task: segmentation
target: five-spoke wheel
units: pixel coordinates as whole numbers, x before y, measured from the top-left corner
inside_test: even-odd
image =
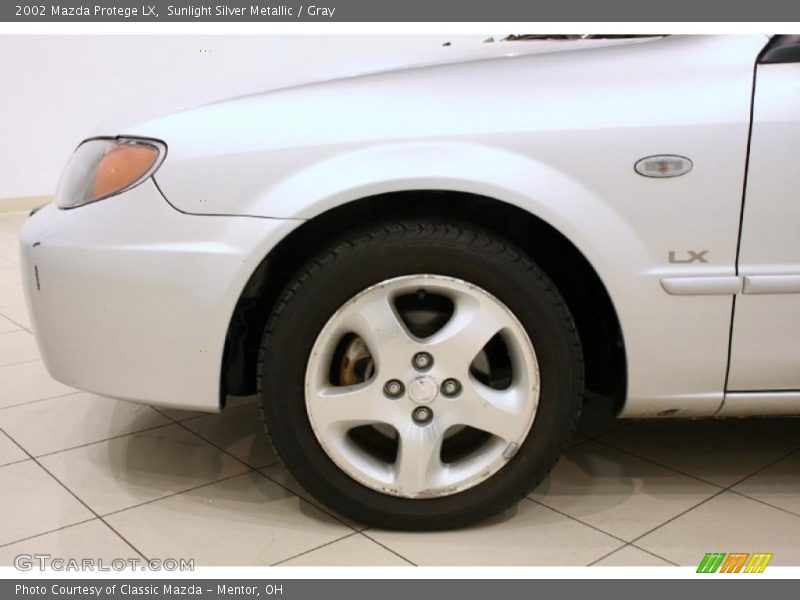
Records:
[[[305,388],[307,413],[319,443],[342,470],[361,483],[382,492],[408,498],[433,497],[457,493],[494,475],[516,452],[534,422],[539,390],[539,374],[534,348],[526,331],[507,307],[485,290],[459,279],[435,275],[409,275],[378,282],[345,303],[320,331],[308,363]],[[354,367],[348,351],[354,345],[364,349],[362,359],[369,362],[362,374],[343,375],[341,371]]]

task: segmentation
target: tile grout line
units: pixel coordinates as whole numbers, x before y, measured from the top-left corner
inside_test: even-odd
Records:
[[[9,334],[20,333],[22,332],[20,331],[25,328],[21,328],[21,330],[14,330],[0,332],[0,337],[1,337]],[[22,327],[12,321],[6,317],[1,313],[0,312],[0,316],[19,326],[20,327]]]
[[[62,453],[94,445],[119,439],[140,433],[144,433],[156,430],[173,425],[175,423],[162,423],[162,424],[149,427],[143,429],[139,429],[101,439],[95,440],[77,445],[68,447],[54,451],[35,455],[30,455],[35,458],[44,458],[56,455]]]
[[[33,400],[29,400],[18,404],[14,404],[9,406],[0,407],[0,413],[6,410],[28,405],[31,404],[48,400],[52,400],[81,393],[85,393],[78,390],[74,390],[76,391],[66,393]],[[23,364],[28,364],[26,363],[20,363]],[[0,366],[0,371],[2,368]]]
[[[26,360],[18,361],[19,362],[8,363],[0,365],[0,369],[6,367],[19,366],[17,365],[27,364],[35,362],[42,362],[42,359],[40,355],[38,358]],[[9,334],[14,333],[22,333],[18,331],[16,332],[10,332],[0,333],[0,336]],[[33,335],[29,332],[28,333],[29,335]]]
[[[3,312],[4,308],[0,308],[0,316],[3,316],[4,318],[20,328],[25,331],[27,331],[33,335],[32,328],[25,327],[24,325],[8,316]]]
[[[635,545],[636,542],[656,531],[704,504],[721,495],[727,490],[721,489],[709,497],[670,518],[655,527],[632,539],[629,543]]]
[[[276,461],[264,466],[258,467],[251,465],[239,457],[234,455],[225,448],[195,431],[184,425],[182,421],[177,421],[173,419],[168,415],[154,408],[152,409],[169,419],[172,420],[172,424],[177,425],[194,436],[222,452],[247,468],[247,469],[257,471],[261,468],[267,468],[275,464],[277,460]]]
[[[800,514],[791,511],[778,506],[774,505],[762,500],[737,491],[732,489],[728,489],[727,491],[733,494],[769,507],[785,513],[792,516],[800,518]]]
[[[414,567],[419,566],[418,564],[381,542],[366,533],[371,528],[367,527],[359,532],[362,536],[366,538],[407,562]]]
[[[790,457],[796,453],[800,453],[800,448],[796,448],[790,452],[776,459],[745,477],[732,484],[725,490],[734,494],[762,504],[796,517],[800,517],[800,514],[791,511],[754,497],[748,495],[748,494],[732,489],[732,488],[757,475],[765,471],[776,464]]]
[[[97,516],[104,525],[121,539],[143,559],[149,563],[150,558],[141,551],[131,542],[101,516]]]
[[[301,501],[317,509],[346,527],[347,527],[358,534],[361,530],[355,528],[322,504],[318,504],[314,501],[309,500],[301,496],[279,481],[271,477],[260,470],[255,470],[259,475],[290,493]]]
[[[542,507],[552,511],[560,515],[603,534],[613,538],[624,544],[630,543],[626,539],[622,538],[615,534],[603,530],[589,523],[583,521],[548,505],[524,495],[523,500],[527,500]]]
[[[630,542],[629,542],[599,558],[586,565],[588,567],[597,565],[601,561],[627,548],[634,548],[638,550],[665,562],[673,566],[681,566],[672,561],[653,552],[640,547]]]
[[[341,537],[319,545],[282,560],[270,564],[270,566],[277,566],[320,549],[360,534],[356,530]]]
[[[249,474],[256,470],[251,468],[249,470],[220,478],[209,482],[204,482],[194,486],[167,494],[159,497],[144,501],[138,504],[114,510],[101,515],[102,518],[112,516],[151,504],[182,494],[194,491],[204,487],[217,484],[231,479]]]
[[[23,458],[9,462],[0,464],[0,469],[3,467],[14,465],[23,462],[25,462],[31,459],[26,457],[27,458]]]
[[[729,485],[726,489],[729,489],[735,486],[740,484],[754,476],[759,474],[794,454],[800,452],[800,448],[794,448],[789,452],[775,459],[764,465],[755,471]]]
[[[682,566],[672,561],[653,552],[637,545],[633,543],[629,543],[628,546],[635,548],[650,555],[665,561],[674,566]]]
[[[274,479],[261,470],[266,469],[280,463],[276,456],[275,462],[257,468],[250,465],[238,457],[233,455],[226,449],[189,428],[158,410],[154,409],[159,413],[170,419],[176,424],[234,459],[245,466],[251,471],[254,471],[271,482],[277,485],[290,493],[301,501],[306,503],[333,518],[337,521],[356,532],[360,531],[346,522],[341,518],[322,505],[317,504],[304,498],[280,482]],[[236,406],[233,410],[240,408],[245,408]]]
[[[247,407],[251,404],[244,404],[239,406],[233,406],[225,408],[218,412],[213,412],[193,411],[195,412],[200,412],[201,414],[191,416],[181,419],[176,419],[164,411],[166,408],[152,405],[146,405],[153,410],[177,424],[189,421],[196,420],[200,418],[212,416],[220,416],[226,412],[234,412]],[[192,409],[173,409],[176,410],[181,410],[194,411]]]
[[[603,446],[630,456],[658,466],[665,469],[715,487],[722,490],[726,490],[726,487],[686,472],[653,459],[638,455],[626,449],[615,446],[607,442],[599,440],[592,440],[598,444]]]
[[[175,419],[168,414],[164,412],[159,407],[151,406],[152,409],[159,414],[170,420],[174,423],[179,423],[179,421]],[[215,414],[213,413],[208,413],[211,414]]]
[[[623,543],[623,545],[605,554],[590,562],[584,566],[589,567],[596,565],[600,561],[608,557],[613,555],[622,550],[630,546],[630,543]]]
[[[47,535],[85,524],[101,520],[95,516],[87,519],[66,525],[29,536],[24,537],[13,541],[0,544],[0,548],[5,548],[18,543],[35,539]]]
[[[3,433],[23,450],[49,477],[57,483],[99,520],[105,524],[124,542],[142,558],[147,560],[147,557],[141,552],[128,540],[107,523],[99,514],[57,477],[23,447],[10,435],[4,429],[0,428]]]

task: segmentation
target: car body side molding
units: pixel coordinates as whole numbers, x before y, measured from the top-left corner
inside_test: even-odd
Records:
[[[745,276],[743,284],[743,294],[787,294],[800,293],[800,275],[793,275],[763,275]]]
[[[734,295],[740,292],[742,288],[741,278],[734,276],[705,276],[703,277],[670,277],[661,279],[661,285],[668,294],[673,295]]]

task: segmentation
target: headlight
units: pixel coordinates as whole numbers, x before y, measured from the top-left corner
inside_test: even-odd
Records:
[[[160,141],[145,139],[121,138],[96,138],[87,140],[80,144],[70,159],[59,182],[55,197],[56,205],[63,209],[73,208],[113,196],[136,186],[148,178],[158,169],[166,154],[166,146]]]

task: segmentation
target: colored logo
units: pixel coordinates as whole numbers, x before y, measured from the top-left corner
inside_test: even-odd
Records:
[[[699,573],[763,573],[773,557],[773,553],[706,553],[695,572]]]

